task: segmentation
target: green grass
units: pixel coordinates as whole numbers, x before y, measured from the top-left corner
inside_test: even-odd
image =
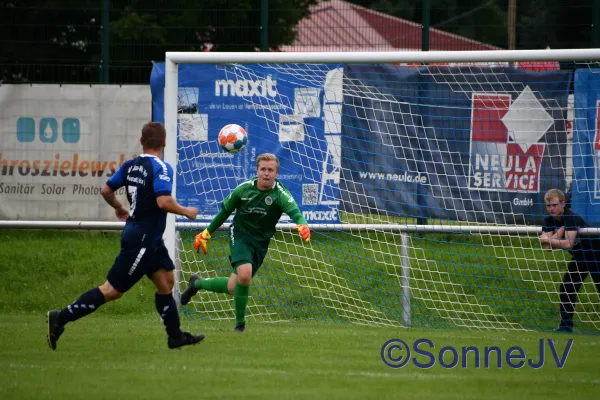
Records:
[[[410,239],[411,309],[413,326],[425,328],[454,328],[462,326],[485,329],[511,326],[523,330],[552,331],[558,325],[558,287],[566,266],[568,253],[561,251],[541,252],[537,238],[443,233],[439,234],[413,234]],[[297,235],[277,234],[265,262],[253,284],[251,305],[261,312],[263,318],[272,320],[309,319],[346,322],[400,324],[402,320],[400,307],[403,297],[399,275],[402,262],[399,236],[388,233],[320,233],[316,232],[308,246],[299,245]],[[192,236],[184,232],[183,279],[187,280],[191,272],[200,273],[202,277],[228,275],[230,271],[227,261],[227,241],[225,232],[213,235],[209,256],[197,255],[190,250]],[[576,316],[578,332],[598,335],[600,326],[598,294],[588,278],[580,293]],[[202,292],[196,305],[200,317],[225,318],[232,313],[229,303],[219,302],[220,296]]]
[[[381,323],[378,314],[397,322],[400,299],[397,280],[389,277],[398,259],[397,236],[374,233],[360,237],[344,234],[315,234],[309,246],[290,246],[297,237],[279,234],[251,291],[254,316],[249,318],[247,334],[234,335],[230,299],[224,296],[200,294],[194,307],[184,309],[182,328],[208,335],[201,345],[174,351],[168,350],[163,329],[155,310],[153,285],[145,278],[120,300],[103,306],[99,311],[68,326],[54,353],[45,343],[45,314],[48,309],[64,307],[85,291],[102,283],[119,249],[119,233],[2,230],[0,234],[0,344],[0,399],[70,398],[74,399],[135,398],[329,398],[503,399],[522,398],[545,399],[600,399],[600,380],[597,376],[600,343],[597,336],[542,333],[556,326],[556,296],[543,290],[554,286],[566,261],[559,254],[536,251],[534,239],[443,234],[413,235],[411,252],[413,327],[372,326]],[[504,351],[513,346],[522,346],[529,358],[538,359],[539,339],[555,338],[560,353],[571,336],[575,340],[564,369],[558,369],[546,345],[546,363],[541,369],[483,368],[444,368],[438,364],[427,370],[410,364],[398,370],[387,367],[380,358],[381,347],[388,339],[399,338],[410,344],[421,337],[434,341],[437,350],[444,346],[498,346]],[[210,267],[209,275],[228,273],[223,235],[216,235],[208,258],[185,252],[188,269]],[[587,286],[577,311],[592,322],[577,321],[577,333],[597,334],[597,300]],[[493,319],[499,329],[466,329],[459,327],[474,318]],[[539,332],[506,332],[516,322]],[[370,320],[356,321],[360,307],[373,313]],[[331,285],[342,277],[345,287]],[[335,303],[345,295],[350,304]],[[209,316],[227,319],[223,321],[206,320]],[[185,246],[189,247],[189,236],[184,235]]]
[[[551,331],[557,326],[558,288],[567,260],[565,251],[544,252],[540,250],[535,238],[442,233],[411,236],[410,262],[411,266],[411,308],[412,326],[422,328],[455,328],[463,326],[484,329],[510,326],[517,329]],[[380,233],[354,234],[316,232],[308,246],[300,245],[297,235],[277,234],[263,266],[253,281],[249,313],[263,321],[311,320],[368,324],[400,325],[402,318],[400,307],[403,297],[399,276],[402,262],[398,235]],[[0,313],[19,313],[45,310],[49,307],[67,304],[84,289],[102,284],[119,248],[119,233],[0,230],[0,252],[7,261],[0,264],[0,272],[5,279],[0,280]],[[191,252],[191,232],[183,232],[182,279],[186,281],[191,272],[201,272],[203,277],[229,274],[225,231],[214,235],[208,257]],[[588,278],[580,293],[576,316],[578,333],[600,334],[599,301],[594,287]],[[119,302],[114,311],[116,315],[152,313],[153,287],[146,279],[126,294],[127,302]],[[226,296],[201,292],[194,306],[184,311],[198,310],[197,318],[231,319],[231,300]]]
[[[0,313],[13,313],[24,314],[41,312],[53,307],[61,307],[70,303],[85,290],[98,286],[105,282],[107,273],[119,250],[119,233],[115,232],[22,231],[16,230],[2,230],[0,234],[0,253],[3,259],[0,265],[0,298]],[[154,295],[153,284],[145,278],[126,295],[127,301],[117,302],[110,312],[119,315],[144,313],[149,315],[154,312],[153,303]]]
[[[597,399],[600,394],[600,383],[597,372],[600,344],[588,337],[576,337],[564,368],[558,369],[547,347],[544,367],[537,369],[525,367],[520,369],[502,368],[474,368],[474,358],[466,359],[471,367],[446,369],[437,364],[429,369],[420,369],[411,364],[399,369],[388,368],[380,358],[381,347],[389,338],[400,338],[410,344],[421,337],[431,339],[438,349],[444,346],[499,346],[505,352],[511,346],[523,346],[528,359],[539,360],[538,340],[546,335],[532,334],[464,332],[451,334],[439,330],[378,328],[326,323],[299,323],[251,324],[245,335],[233,334],[230,323],[212,323],[208,326],[189,320],[182,321],[184,328],[205,333],[208,337],[197,346],[168,351],[159,318],[128,318],[113,315],[108,304],[104,310],[68,326],[54,352],[48,349],[45,340],[44,314],[40,313],[24,316],[0,315],[0,339],[3,345],[0,354],[0,399],[87,399],[126,398],[161,399],[167,398],[326,399],[372,399],[391,398],[430,399]],[[568,338],[553,336],[560,356]],[[418,356],[419,362],[427,362],[426,357]]]

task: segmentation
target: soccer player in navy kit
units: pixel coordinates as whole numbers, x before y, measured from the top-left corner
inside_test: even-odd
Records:
[[[193,207],[182,207],[171,195],[173,176],[173,168],[160,159],[165,145],[166,132],[163,124],[156,122],[149,122],[143,126],[141,141],[143,148],[143,154],[134,159],[126,161],[106,183],[101,191],[104,200],[114,208],[118,219],[126,222],[121,238],[121,249],[108,273],[106,283],[84,293],[73,303],[61,310],[48,311],[48,344],[54,350],[66,324],[77,320],[95,311],[106,302],[119,299],[145,275],[156,285],[155,302],[156,308],[164,324],[168,338],[167,343],[169,348],[177,348],[198,343],[205,338],[203,334],[194,335],[181,330],[178,309],[172,294],[174,283],[174,265],[163,242],[163,236],[168,212],[184,216],[193,220],[197,215],[197,209]],[[115,191],[122,187],[126,187],[130,210],[125,209],[115,195]]]
[[[597,238],[578,236],[578,229],[587,226],[583,218],[566,207],[566,198],[563,192],[557,189],[551,189],[544,196],[546,208],[549,216],[545,218],[540,241],[543,247],[548,250],[561,249],[569,251],[572,255],[572,259],[568,264],[559,289],[560,307],[560,314],[561,322],[556,332],[573,332],[573,317],[578,294],[583,282],[589,274],[595,284],[598,293],[600,293],[600,243]]]
[[[311,234],[306,220],[301,213],[296,202],[287,188],[276,178],[279,170],[279,160],[274,154],[264,153],[257,157],[257,176],[242,183],[222,202],[221,209],[204,231],[195,237],[194,249],[207,255],[208,241],[213,233],[224,223],[234,210],[237,210],[229,234],[230,260],[233,272],[229,277],[221,277],[202,279],[196,274],[192,275],[187,288],[181,296],[181,304],[185,306],[200,289],[220,293],[228,293],[234,296],[236,332],[245,332],[246,326],[245,317],[251,280],[260,268],[267,253],[270,241],[276,230],[276,224],[284,212],[297,224],[295,228],[306,243],[310,240]]]

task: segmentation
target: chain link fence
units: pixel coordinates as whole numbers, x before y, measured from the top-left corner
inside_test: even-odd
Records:
[[[585,48],[598,46],[598,1],[541,1],[493,0],[489,1],[427,0],[418,1],[398,0],[356,0],[349,2],[338,0],[242,0],[226,3],[215,0],[149,0],[140,5],[123,0],[25,0],[0,1],[0,83],[79,83],[144,84],[149,81],[152,62],[163,61],[165,51],[324,51],[467,50],[559,48]]]

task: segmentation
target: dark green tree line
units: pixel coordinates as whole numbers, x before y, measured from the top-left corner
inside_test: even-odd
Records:
[[[144,83],[148,81],[152,61],[163,61],[165,51],[252,51],[261,47],[261,0],[109,0],[110,8],[108,29],[109,35],[110,83]],[[0,0],[0,82],[98,82],[100,76],[103,44],[102,5],[107,0]],[[590,47],[594,42],[592,38],[593,28],[592,0],[517,0],[516,47],[521,49]],[[503,48],[508,46],[508,0],[430,0],[430,26]],[[309,16],[309,8],[320,0],[269,0],[268,43],[272,49],[294,42],[298,22]],[[349,2],[412,21],[422,22],[422,0],[348,0]]]
[[[516,49],[568,48],[586,48],[592,45],[592,0],[516,0]],[[508,0],[429,0],[431,27],[443,30],[503,48],[508,48]],[[416,22],[422,22],[422,0],[347,0],[352,3]]]
[[[261,0],[110,0],[109,23],[111,83],[129,83],[147,81],[151,61],[163,61],[165,51],[252,51],[261,47]],[[102,0],[0,0],[0,44],[0,80],[5,82],[26,81],[94,82],[98,80],[102,44]],[[269,0],[268,43],[271,48],[293,43],[296,33],[295,28],[299,21],[309,14],[309,7],[319,0]]]

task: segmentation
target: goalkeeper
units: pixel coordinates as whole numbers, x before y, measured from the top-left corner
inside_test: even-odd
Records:
[[[245,317],[248,300],[249,287],[252,279],[262,264],[268,250],[269,243],[275,232],[275,226],[284,212],[296,223],[296,228],[304,241],[309,242],[311,234],[305,219],[300,212],[297,204],[290,193],[280,181],[276,179],[279,169],[279,160],[274,154],[264,153],[257,157],[257,176],[242,183],[223,201],[219,212],[204,231],[196,236],[194,242],[194,249],[207,254],[210,236],[223,224],[233,211],[237,211],[229,230],[230,261],[233,271],[230,277],[219,277],[201,280],[197,274],[193,274],[190,278],[188,287],[181,296],[181,304],[185,306],[200,289],[220,293],[228,293],[234,296],[235,314],[235,332],[245,332]]]

